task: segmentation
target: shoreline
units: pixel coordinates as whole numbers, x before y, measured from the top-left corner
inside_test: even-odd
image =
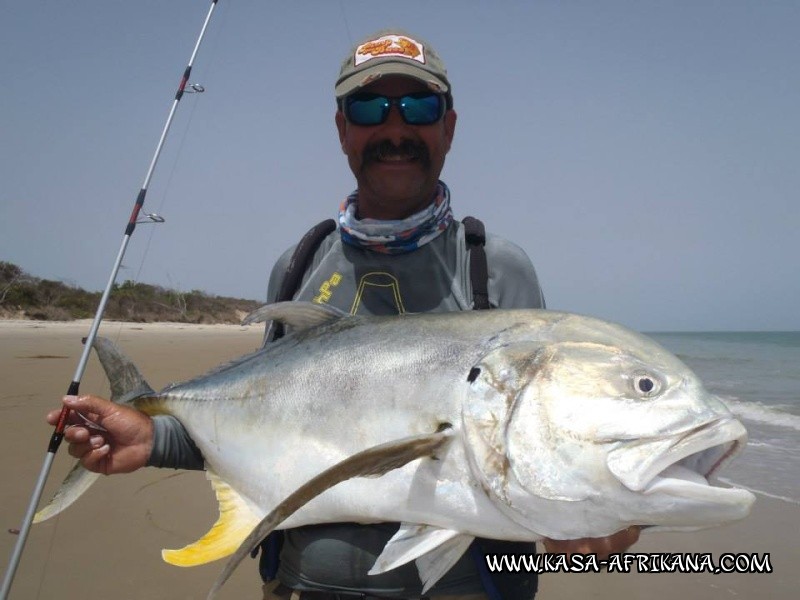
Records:
[[[69,321],[60,321],[54,320],[50,321],[31,319],[9,318],[0,318],[0,328],[13,328],[17,327],[28,328],[35,326],[48,328],[61,329],[73,327],[83,327],[87,329],[92,325],[94,319],[77,319]],[[134,328],[139,327],[155,327],[164,326],[169,328],[192,327],[236,327],[247,328],[252,326],[229,323],[188,323],[173,321],[157,321],[149,322],[123,321],[103,319],[100,326],[107,325],[115,325]]]
[[[160,548],[175,548],[198,539],[216,519],[216,500],[203,473],[147,468],[132,474],[101,478],[79,501],[56,518],[33,527],[10,596],[14,598],[40,598],[86,596],[174,600],[205,597],[225,562],[183,569],[161,562]],[[722,600],[763,597],[792,600],[800,587],[800,543],[800,506],[759,495],[751,515],[744,520],[718,528],[678,533],[645,533],[630,553],[710,553],[716,561],[724,552],[770,554],[773,574],[654,573],[550,573],[541,575],[539,600],[568,598],[595,599],[670,600],[677,595],[689,599]],[[5,418],[6,430],[0,441],[0,475],[5,483],[0,489],[0,561],[7,565],[15,539],[5,531],[16,526],[26,507],[52,431],[43,416],[57,405],[71,378],[91,319],[70,322],[0,321],[0,378],[4,383],[0,398],[0,414]],[[117,341],[155,390],[173,381],[192,378],[259,347],[264,326],[113,322],[103,322],[100,333]],[[246,559],[222,590],[220,599],[261,597],[256,561]],[[47,501],[73,463],[63,448],[56,459],[42,499]],[[81,391],[105,394],[108,388],[95,358],[90,358]]]

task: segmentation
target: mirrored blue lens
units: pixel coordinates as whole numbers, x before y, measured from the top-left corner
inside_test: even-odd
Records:
[[[439,120],[442,115],[442,97],[435,94],[425,94],[423,95],[408,95],[400,98],[400,107],[401,113],[406,123],[411,124],[424,125],[431,124]]]
[[[423,92],[397,97],[391,97],[368,93],[360,93],[349,96],[345,99],[344,107],[345,115],[349,121],[355,124],[365,126],[377,125],[386,121],[392,105],[396,105],[400,111],[402,117],[407,124],[416,125],[428,125],[437,122],[444,113],[444,102],[442,96],[427,92]]]
[[[392,103],[388,97],[371,94],[356,94],[346,98],[345,105],[345,113],[348,120],[358,125],[376,125],[385,121]]]

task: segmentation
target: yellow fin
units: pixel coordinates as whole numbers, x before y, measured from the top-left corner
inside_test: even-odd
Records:
[[[178,550],[163,549],[162,554],[163,561],[173,565],[188,567],[207,563],[228,556],[234,552],[260,521],[253,513],[243,498],[213,472],[208,471],[207,476],[214,488],[219,505],[219,518],[209,531],[199,540]]]
[[[157,396],[148,396],[135,399],[133,402],[134,407],[146,414],[150,416],[165,415],[171,414],[167,409],[164,400]]]

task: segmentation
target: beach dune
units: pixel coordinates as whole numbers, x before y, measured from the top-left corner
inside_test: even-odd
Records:
[[[179,547],[200,537],[216,519],[216,501],[203,473],[153,469],[145,469],[130,475],[102,478],[87,494],[57,518],[33,527],[10,595],[12,599],[97,597],[166,600],[204,598],[224,563],[184,569],[168,565],[160,559],[160,549]],[[617,598],[657,600],[679,598],[719,599],[746,598],[796,599],[800,586],[800,506],[760,496],[752,515],[739,523],[699,532],[645,534],[631,552],[676,552],[711,553],[715,561],[724,553],[769,554],[773,572],[761,574],[621,573],[578,574],[568,573],[542,575],[538,598],[612,599]],[[4,425],[0,455],[0,557],[4,570],[16,538],[6,531],[19,525],[44,457],[51,431],[44,421],[46,411],[55,407],[70,382],[81,350],[80,340],[89,330],[89,322],[43,323],[28,321],[0,321],[0,411]],[[209,368],[257,348],[261,343],[262,328],[222,325],[141,324],[104,323],[100,333],[120,344],[155,389],[199,374]],[[221,598],[261,598],[256,562],[246,560],[222,590]],[[108,387],[96,361],[92,358],[80,390],[107,395]],[[44,495],[49,498],[73,462],[63,447],[56,460]]]

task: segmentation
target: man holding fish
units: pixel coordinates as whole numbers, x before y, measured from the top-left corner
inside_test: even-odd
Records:
[[[473,248],[465,242],[464,225],[453,218],[449,189],[439,178],[455,133],[456,119],[450,82],[441,59],[428,44],[400,30],[384,30],[359,43],[344,61],[335,88],[337,107],[335,121],[341,145],[359,187],[341,205],[337,230],[320,241],[292,298],[324,304],[357,316],[469,310],[474,307],[473,283],[469,276]],[[265,599],[328,600],[339,598],[421,598],[424,591],[413,562],[379,575],[366,574],[398,528],[398,523],[329,523],[286,530],[276,578],[264,586]],[[69,407],[100,424],[106,432],[86,428],[74,414],[65,435],[71,452],[88,470],[105,474],[124,473],[146,466],[203,469],[203,456],[179,421],[171,416],[152,417],[94,396],[63,399]],[[488,583],[481,570],[482,553],[535,553],[535,543],[477,539],[474,552],[466,552],[424,597],[527,600],[536,594],[536,574],[494,574]],[[488,269],[488,303],[495,308],[545,308],[534,268],[520,247],[488,234],[483,245]],[[606,554],[624,551],[638,539],[639,529],[633,526],[608,537],[544,542],[548,552]],[[293,255],[289,251],[276,264],[270,277],[269,302],[275,302]],[[51,425],[58,416],[57,410],[48,416]],[[275,568],[263,560],[267,572]],[[275,334],[268,328],[268,341]]]

